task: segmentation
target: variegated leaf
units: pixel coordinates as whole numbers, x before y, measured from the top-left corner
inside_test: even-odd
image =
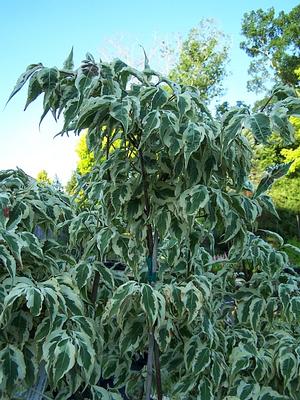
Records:
[[[99,251],[102,258],[104,257],[105,253],[109,247],[111,240],[113,236],[112,232],[108,227],[104,227],[99,233],[97,236],[97,246]]]
[[[266,304],[265,305],[265,300],[261,298],[254,298],[251,303],[249,309],[249,317],[251,325],[254,330],[256,330],[260,321],[262,314],[264,311]]]
[[[150,326],[153,326],[158,316],[158,307],[159,305],[157,297],[155,291],[151,286],[147,284],[143,284],[141,287],[141,306],[145,313]]]
[[[214,398],[213,389],[211,381],[208,378],[204,377],[200,382],[198,386],[199,394],[197,398],[197,400],[213,400]]]
[[[76,349],[71,338],[65,338],[60,340],[56,344],[55,348],[53,350],[49,355],[53,358],[52,362],[53,374],[53,381],[55,386],[59,380],[70,370],[71,370],[75,363],[75,359]],[[88,372],[89,370],[85,371]]]
[[[14,259],[10,253],[8,251],[5,246],[1,245],[0,246],[0,259],[2,262],[7,271],[11,277],[12,278],[14,278],[16,273],[16,263]]]
[[[101,277],[101,283],[104,283],[107,287],[112,288],[114,288],[114,277],[112,273],[109,268],[108,268],[102,263],[96,262],[95,264],[95,268],[99,273]]]
[[[182,138],[184,147],[184,151],[185,165],[187,167],[190,158],[192,154],[198,150],[205,136],[205,131],[203,127],[194,123],[195,122],[189,122],[187,127],[183,133]]]
[[[246,382],[242,380],[239,385],[237,389],[237,394],[239,399],[242,400],[249,400],[256,399],[258,396],[260,391],[260,387],[259,384],[255,383],[246,383]]]
[[[76,360],[78,364],[82,369],[82,372],[87,383],[88,382],[93,371],[95,360],[96,354],[91,340],[92,338],[87,333],[77,331],[73,333],[74,340],[74,344],[76,347]],[[70,347],[70,351],[73,351],[73,347]]]
[[[24,358],[22,351],[15,346],[10,344],[3,348],[0,352],[0,358],[1,370],[3,371],[4,389],[10,394],[17,390],[19,384],[25,379],[26,373],[26,366]]]
[[[154,110],[145,116],[142,122],[143,126],[143,135],[141,139],[140,146],[141,146],[145,143],[152,133],[154,131],[158,129],[160,124],[160,115],[159,111],[155,110]]]
[[[77,265],[76,264],[75,273],[75,277],[77,284],[80,289],[85,286],[89,283],[93,272],[92,264],[87,262],[82,262]]]
[[[194,282],[189,282],[186,286],[181,289],[183,303],[188,313],[188,321],[190,322],[194,321],[197,317],[203,305],[203,297],[202,292],[192,283]]]
[[[298,361],[293,353],[285,352],[284,353],[284,354],[280,356],[277,360],[277,365],[279,370],[281,374],[284,379],[285,385],[288,385],[297,375],[298,371],[299,361]]]

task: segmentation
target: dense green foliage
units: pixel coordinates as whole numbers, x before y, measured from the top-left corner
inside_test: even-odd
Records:
[[[300,17],[300,5],[296,5],[288,14],[282,11],[276,16],[275,11],[273,7],[265,11],[261,9],[245,13],[242,25],[242,32],[246,39],[241,44],[241,48],[253,59],[250,64],[249,73],[252,78],[248,83],[249,88],[256,91],[264,89],[264,82],[270,78],[274,78],[286,84],[298,85],[298,78],[295,71],[300,65],[300,27],[299,23]]]
[[[269,218],[271,217],[266,213],[260,222],[260,226],[266,229],[274,230],[283,236],[291,238],[296,237],[300,238],[300,185],[300,159],[299,155],[300,147],[300,119],[293,117],[290,119],[295,131],[295,141],[289,145],[278,135],[274,134],[271,136],[268,144],[263,146],[261,145],[255,146],[254,170],[256,178],[260,176],[264,169],[269,165],[273,165],[279,163],[290,162],[291,164],[288,174],[280,180],[274,183],[269,192],[277,208],[281,220]]]
[[[261,89],[265,86],[261,83],[267,82],[269,78],[279,81],[299,86],[300,66],[299,18],[300,6],[296,7],[288,13],[282,12],[275,16],[274,7],[267,11],[259,10],[245,14],[242,27],[243,33],[246,39],[241,46],[253,60],[250,67],[250,74],[253,78],[249,83],[249,89]],[[285,140],[273,128],[273,134],[266,145],[259,145],[254,147],[255,155],[253,175],[258,178],[267,166],[285,162],[292,162],[288,175],[274,184],[269,193],[277,208],[281,220],[271,218],[266,212],[260,222],[260,226],[277,232],[289,238],[300,237],[300,199],[299,195],[300,179],[299,159],[300,153],[300,131],[299,118],[294,117],[290,119],[295,129],[295,141],[291,143]],[[269,99],[265,98],[256,103],[255,108],[259,109],[277,99]]]
[[[72,52],[61,70],[32,64],[20,78],[11,96],[15,95],[29,79],[28,104],[44,92],[43,117],[50,111],[65,118],[62,134],[72,131],[78,134],[87,128],[87,144],[95,159],[94,168],[79,181],[86,202],[83,212],[60,193],[52,193],[49,187],[38,187],[20,172],[4,172],[1,176],[1,285],[1,358],[4,367],[0,382],[3,399],[15,398],[18,391],[33,384],[37,365],[45,365],[48,381],[47,396],[56,400],[69,398],[73,392],[87,399],[118,399],[117,395],[100,388],[104,379],[111,379],[116,390],[124,388],[129,399],[150,399],[151,392],[162,400],[162,393],[173,399],[237,400],[298,399],[300,394],[298,384],[300,332],[297,323],[300,313],[300,279],[292,269],[285,249],[296,253],[298,249],[286,244],[280,236],[269,232],[256,232],[256,222],[264,208],[276,215],[272,201],[265,193],[273,182],[288,172],[289,164],[282,164],[268,168],[258,185],[253,187],[249,181],[252,151],[246,136],[253,135],[258,142],[267,142],[275,125],[286,140],[292,140],[289,116],[299,113],[300,102],[289,89],[281,88],[281,99],[265,112],[251,113],[244,107],[229,110],[220,121],[211,116],[196,88],[178,84],[150,69],[147,62],[143,71],[135,70],[118,59],[110,63],[96,62],[89,53],[78,69],[73,68]],[[19,323],[24,325],[26,334],[20,335]],[[39,237],[39,226],[47,237]],[[274,245],[264,240],[271,237]]]

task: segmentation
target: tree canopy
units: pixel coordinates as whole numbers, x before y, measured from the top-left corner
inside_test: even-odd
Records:
[[[228,59],[228,38],[220,31],[216,27],[212,20],[201,20],[198,26],[190,30],[187,39],[184,40],[179,50],[179,55],[175,65],[171,70],[169,74],[170,79],[184,85],[188,85],[196,87],[199,91],[203,99],[210,101],[222,93],[223,89],[223,80],[226,75],[226,66]],[[174,51],[171,45],[169,50]]]
[[[169,78],[179,84],[197,87],[202,98],[209,102],[223,92],[223,81],[227,73],[226,69],[226,65],[228,61],[228,49],[229,51],[228,38],[219,30],[218,30],[214,21],[210,19],[202,19],[197,27],[191,29],[187,37],[177,49],[175,42],[165,43],[161,51],[165,58],[166,54],[170,54],[174,64],[169,73]],[[89,171],[94,161],[94,155],[88,149],[85,133],[80,138],[76,151],[79,159],[76,172],[82,175]],[[76,180],[76,176],[74,173],[68,186],[68,191],[72,193]],[[241,107],[245,104],[237,104]]]
[[[267,10],[258,9],[245,14],[242,23],[242,33],[245,37],[245,40],[241,42],[241,46],[252,59],[250,64],[249,73],[252,78],[248,83],[249,89],[257,91],[266,89],[264,83],[267,79],[278,80],[286,84],[298,85],[299,80],[295,71],[300,65],[300,27],[299,23],[300,17],[300,5],[298,5],[289,12],[282,11],[276,16],[274,7]]]

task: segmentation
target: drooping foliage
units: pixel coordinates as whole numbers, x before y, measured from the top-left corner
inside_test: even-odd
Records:
[[[275,125],[283,137],[292,141],[292,128],[287,117],[299,111],[299,101],[288,88],[281,88],[282,98],[269,110],[252,114],[244,107],[229,110],[220,121],[213,118],[203,102],[197,89],[178,84],[150,69],[147,60],[143,71],[135,70],[118,59],[110,63],[96,62],[89,53],[78,69],[74,69],[71,53],[62,70],[32,64],[17,82],[13,95],[29,80],[28,104],[44,92],[43,118],[50,110],[54,116],[64,115],[62,135],[73,130],[76,135],[87,128],[87,143],[95,158],[94,168],[79,181],[86,203],[83,211],[68,202],[61,193],[52,193],[40,204],[35,201],[47,188],[33,189],[30,183],[11,186],[12,175],[1,180],[4,194],[0,196],[3,213],[1,221],[2,248],[1,265],[2,315],[1,358],[6,366],[1,381],[2,399],[21,389],[8,381],[8,372],[12,373],[13,381],[29,387],[37,377],[27,358],[34,360],[35,366],[44,364],[48,380],[47,393],[55,399],[67,399],[75,392],[83,398],[119,398],[112,391],[126,392],[128,399],[149,399],[152,391],[160,400],[163,394],[173,399],[299,399],[298,381],[300,338],[297,322],[300,310],[300,280],[291,267],[285,249],[296,252],[297,248],[286,245],[279,235],[256,230],[256,221],[264,208],[277,215],[266,190],[288,171],[289,163],[268,168],[256,187],[249,181],[252,151],[246,136],[252,134],[258,142],[267,142]],[[23,315],[28,333],[9,340],[7,336],[16,322],[15,313]],[[36,231],[40,226],[48,235],[40,240]],[[27,207],[22,206],[28,190],[35,192],[29,196]],[[103,387],[107,383],[114,388],[108,394]],[[34,222],[23,226],[28,219]],[[10,212],[16,207],[20,213]],[[273,239],[273,245],[264,239]]]

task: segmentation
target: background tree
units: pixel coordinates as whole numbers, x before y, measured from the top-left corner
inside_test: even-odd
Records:
[[[90,172],[94,164],[94,153],[88,150],[86,138],[87,138],[87,132],[81,133],[81,135],[76,146],[75,151],[78,157],[77,165],[76,167],[76,171],[73,171],[70,179],[66,185],[66,189],[67,193],[73,195],[76,191],[76,187],[78,183],[78,178],[87,173]]]
[[[287,13],[281,11],[276,17],[274,8],[265,11],[261,9],[245,14],[242,24],[242,31],[246,39],[240,45],[252,59],[248,73],[253,77],[248,83],[248,89],[261,92],[265,87],[265,82],[276,81],[285,84],[299,85],[300,47],[300,30],[299,26],[300,6],[297,6]],[[273,128],[274,132],[267,143],[255,147],[255,154],[253,174],[259,178],[263,170],[269,165],[284,162],[293,162],[287,176],[273,185],[269,193],[276,205],[280,217],[280,221],[265,214],[260,222],[260,226],[269,229],[274,230],[290,238],[299,237],[299,222],[300,204],[299,189],[300,185],[299,164],[299,148],[300,144],[299,117],[294,117],[290,119],[295,130],[295,142],[288,145],[281,137],[276,134],[276,124]],[[265,107],[267,97],[256,102],[254,108],[258,110]],[[269,104],[276,100],[276,96],[271,99]],[[280,117],[280,109],[277,116]],[[278,94],[280,95],[280,88]]]
[[[285,163],[286,162],[292,162],[292,164],[290,168],[289,175],[300,172],[300,118],[294,118],[291,118],[291,121],[294,126],[296,131],[295,134],[296,140],[295,145],[291,148],[285,148],[281,150],[281,153],[284,158]]]
[[[87,137],[87,131],[80,136],[80,137],[77,145],[75,149],[76,153],[78,157],[77,169],[77,173],[81,174],[82,175],[87,173],[90,172],[94,163],[94,153],[89,151],[88,148],[86,139]]]
[[[242,22],[242,33],[246,38],[240,45],[252,59],[249,70],[249,75],[253,77],[248,83],[248,89],[255,91],[265,90],[265,83],[268,79],[280,81],[286,84],[290,84],[294,85],[298,84],[298,78],[294,70],[300,66],[300,5],[298,5],[286,14],[283,10],[276,17],[275,10],[273,7],[265,11],[261,9],[255,10],[245,14]]]
[[[265,215],[260,222],[261,227],[273,230],[283,235],[291,240],[297,238],[299,246],[300,232],[300,194],[299,190],[300,184],[300,110],[298,110],[297,115],[289,118],[294,131],[294,142],[289,144],[278,134],[278,129],[281,122],[280,116],[281,110],[278,110],[278,124],[273,126],[273,132],[267,144],[263,144],[254,146],[254,163],[253,174],[259,178],[267,166],[285,162],[291,163],[289,171],[287,175],[279,181],[275,182],[269,192],[277,208],[280,220],[270,218],[270,216]],[[256,103],[255,107],[259,109],[266,104],[266,98]],[[300,69],[294,70],[299,83],[300,73]],[[269,104],[276,100],[276,95],[270,99]],[[281,90],[279,85],[276,92],[281,96]],[[299,97],[299,90],[295,90],[295,95]],[[286,133],[287,137],[291,134],[288,130]],[[291,88],[287,90],[292,92]]]
[[[177,53],[177,57],[175,65],[169,72],[169,78],[180,84],[194,86],[199,90],[201,97],[208,101],[221,94],[223,90],[223,81],[226,74],[226,64],[228,60],[228,39],[222,32],[218,30],[212,19],[202,19],[198,26],[190,30],[187,39],[184,40],[179,49],[176,50],[172,45],[165,45],[163,51],[166,53]]]
[[[51,178],[48,175],[47,171],[43,169],[39,173],[38,171],[37,177],[37,179],[36,177],[38,183],[49,184],[53,183],[52,182]]]
[[[222,93],[223,87],[222,83],[226,73],[226,67],[228,60],[229,38],[223,32],[219,30],[213,19],[201,19],[198,25],[192,28],[186,37],[182,36],[180,33],[174,34],[170,37],[161,38],[153,37],[153,44],[146,49],[147,54],[151,60],[151,65],[155,64],[157,69],[159,69],[163,74],[176,82],[197,87],[206,100],[210,101],[215,97]],[[130,38],[131,45],[129,48],[124,42],[122,37],[110,39],[109,44],[103,50],[104,54],[108,55],[110,59],[122,56],[123,61],[137,68],[142,68],[143,62],[141,55],[139,43],[135,42],[135,38]]]
[[[300,223],[299,219],[300,213],[300,126],[300,117],[292,117],[291,120],[295,130],[295,142],[288,147],[281,138],[273,134],[268,145],[260,145],[255,147],[254,169],[254,173],[257,177],[261,176],[263,170],[269,165],[273,165],[277,163],[287,162],[291,163],[290,169],[287,175],[279,181],[275,182],[269,192],[277,208],[280,220],[272,218],[266,215],[261,221],[260,227],[273,230],[286,237],[300,239]]]

